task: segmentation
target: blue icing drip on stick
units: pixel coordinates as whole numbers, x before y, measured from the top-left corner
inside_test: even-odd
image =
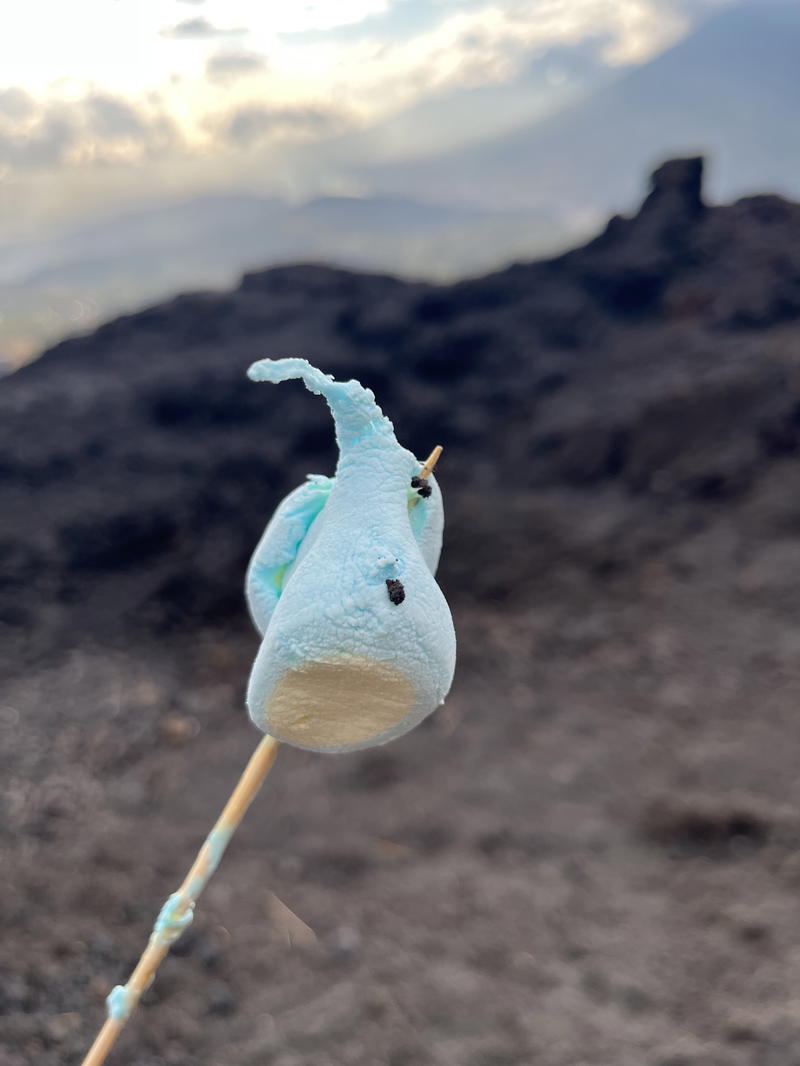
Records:
[[[217,868],[221,860],[233,834],[233,828],[228,826],[218,826],[210,833],[205,842],[201,855],[205,856],[205,861],[197,875],[190,880],[188,887],[188,895],[195,899],[199,896],[210,878]]]
[[[192,920],[196,900],[219,863],[232,836],[262,785],[274,762],[278,747],[277,741],[270,736],[264,736],[253,753],[214,826],[197,855],[178,892],[170,896],[159,913],[147,944],[126,985],[116,986],[106,999],[107,1017],[83,1061],[83,1066],[101,1066],[144,992],[151,984],[158,968],[174,943]]]
[[[181,935],[193,920],[194,901],[187,901],[187,895],[181,892],[176,892],[171,895],[163,905],[154,925],[152,936],[154,942],[162,946],[171,946]]]
[[[209,859],[209,876],[216,870],[232,837],[233,829],[230,827],[221,827],[213,830],[206,841],[208,849]]]
[[[392,424],[376,404],[373,393],[356,381],[338,382],[301,359],[261,360],[249,369],[251,380],[276,383],[299,377],[309,390],[325,397],[333,415],[340,455],[334,479],[314,477],[281,502],[251,560],[246,587],[251,613],[263,638],[248,684],[247,706],[254,722],[277,739],[311,750],[330,752],[350,751],[386,742],[412,728],[443,701],[452,681],[455,664],[455,636],[449,609],[434,577],[441,547],[443,516],[441,493],[434,477],[427,478],[420,492],[411,487],[423,464],[397,442]]]
[[[126,986],[116,985],[106,998],[106,1004],[108,1017],[117,1022],[124,1023],[130,1015],[132,1008],[129,991]]]
[[[192,922],[196,900],[217,868],[222,858],[235,829],[235,825],[219,824],[209,833],[200,852],[194,868],[196,872],[181,890],[170,895],[163,905],[154,923],[149,942],[150,946],[167,950],[175,943]],[[138,996],[127,985],[115,987],[106,999],[108,1018],[124,1024],[138,1001]]]

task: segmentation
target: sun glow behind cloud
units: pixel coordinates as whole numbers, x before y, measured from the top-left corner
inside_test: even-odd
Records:
[[[30,0],[0,15],[0,69],[5,86],[20,86],[35,95],[55,96],[65,103],[91,90],[137,97],[155,89],[163,96],[181,98],[177,86],[188,80],[201,89],[209,56],[222,48],[240,48],[267,58],[260,88],[284,103],[310,93],[332,93],[367,113],[385,110],[400,94],[392,84],[407,77],[406,97],[421,89],[415,80],[426,71],[425,86],[458,78],[465,58],[469,62],[464,78],[503,77],[513,65],[515,56],[524,50],[594,34],[609,35],[608,60],[612,63],[637,62],[682,32],[683,20],[664,0],[533,0],[529,2],[461,3],[443,0],[321,0],[311,3],[264,4],[263,0],[208,0],[189,9],[185,0],[82,0],[78,5],[56,0]],[[391,30],[391,9],[427,9],[432,26],[398,40]],[[335,31],[363,25],[373,30],[342,40]],[[200,92],[196,107],[208,106],[207,93]],[[482,65],[478,62],[479,47],[490,53]],[[313,32],[312,44],[304,38]]]
[[[0,232],[24,218],[56,217],[101,203],[182,188],[187,192],[236,186],[299,195],[331,188],[336,179],[313,167],[292,165],[291,154],[299,145],[322,142],[345,129],[359,130],[444,92],[506,82],[553,47],[599,41],[601,60],[609,66],[639,62],[678,39],[688,26],[687,10],[726,0],[322,0],[294,3],[268,3],[258,0],[36,0],[8,7],[0,18],[0,197],[9,208],[0,219]],[[408,154],[415,152],[413,128],[409,127]]]
[[[66,3],[62,0],[33,0],[11,6],[0,16],[0,71],[5,82],[39,90],[72,82],[99,84],[116,91],[135,91],[156,86],[172,74],[198,73],[202,64],[191,50],[178,50],[163,32],[192,16],[182,0],[82,0],[78,3]],[[243,27],[256,40],[269,47],[279,35],[312,30],[324,31],[384,12],[389,0],[318,0],[314,3],[265,4],[262,0],[206,0],[196,18],[221,27]]]

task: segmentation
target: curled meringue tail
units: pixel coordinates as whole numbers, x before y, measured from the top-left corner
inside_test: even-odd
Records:
[[[336,427],[337,439],[341,445],[349,442],[370,425],[393,434],[393,426],[376,403],[374,393],[355,380],[344,382],[336,381],[332,376],[325,374],[302,358],[287,358],[278,360],[263,359],[251,365],[247,373],[252,381],[277,383],[293,379],[301,379],[308,390],[325,398],[332,413]]]

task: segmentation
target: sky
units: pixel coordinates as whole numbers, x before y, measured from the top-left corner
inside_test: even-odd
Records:
[[[443,137],[469,137],[471,116],[463,107],[459,121],[431,131],[431,104],[468,89],[507,85],[539,64],[538,101],[544,111],[569,91],[575,56],[609,72],[647,59],[680,38],[697,19],[726,0],[259,0],[29,0],[3,6],[0,16],[0,241],[28,237],[39,227],[70,223],[140,202],[170,200],[185,194],[233,188],[300,198],[321,192],[360,192],[342,185],[330,146],[338,144],[355,154],[381,142],[381,130],[396,129],[405,156],[423,153]]]

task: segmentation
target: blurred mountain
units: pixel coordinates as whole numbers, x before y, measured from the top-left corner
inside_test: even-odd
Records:
[[[318,266],[288,266],[250,273],[229,293],[192,293],[108,323],[90,335],[65,341],[3,382],[0,394],[0,584],[7,649],[27,625],[63,645],[84,630],[106,638],[132,627],[167,630],[242,618],[241,581],[246,560],[278,498],[311,471],[329,472],[335,457],[329,416],[299,385],[272,392],[245,379],[246,365],[260,357],[302,354],[340,378],[357,376],[374,389],[404,443],[422,456],[438,441],[447,446],[441,472],[450,520],[443,581],[456,602],[505,603],[541,594],[552,581],[624,573],[688,541],[681,567],[714,567],[722,547],[706,531],[737,509],[739,535],[764,543],[800,534],[800,207],[775,196],[756,196],[722,208],[704,205],[700,159],[669,162],[655,173],[651,193],[633,218],[615,217],[589,245],[547,261],[520,264],[489,276],[444,287]]]
[[[36,347],[71,330],[88,329],[100,319],[187,287],[227,287],[249,265],[300,259],[332,259],[347,266],[371,269],[392,269],[405,274],[439,278],[453,277],[468,263],[473,269],[487,269],[517,255],[554,250],[565,237],[547,216],[531,212],[488,212],[480,209],[424,205],[402,198],[323,198],[299,205],[254,196],[218,195],[129,214],[47,240],[0,247],[0,359],[12,364],[30,358]]]
[[[670,154],[705,152],[714,160],[712,194],[722,199],[764,189],[800,195],[800,128],[796,119],[800,96],[800,7],[793,3],[758,2],[726,9],[699,27],[694,33],[664,54],[543,121],[434,158],[369,168],[361,177],[376,189],[426,199],[438,194],[448,202],[521,209],[550,209],[566,222],[578,212],[628,209],[636,200],[636,174]]]

